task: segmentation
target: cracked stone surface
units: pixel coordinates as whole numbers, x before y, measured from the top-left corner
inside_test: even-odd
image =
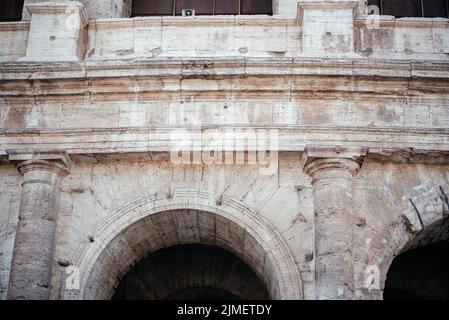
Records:
[[[363,1],[317,1],[273,0],[273,16],[153,17],[130,18],[130,0],[39,1],[27,0],[22,22],[0,22],[0,266],[0,299],[96,299],[111,298],[121,278],[149,253],[177,244],[216,245],[237,256],[256,274],[272,299],[381,299],[389,267],[397,254],[439,241],[448,241],[448,204],[443,195],[449,195],[449,19],[379,17],[377,28],[369,26]],[[276,169],[268,175],[261,174],[261,164],[237,163],[174,163],[172,156],[180,136],[194,139],[209,132],[224,140],[229,129],[239,133],[236,143],[248,152],[255,145],[247,131],[276,133],[276,145],[268,146]],[[379,270],[379,288],[366,288],[367,270]],[[233,160],[246,155],[225,145],[216,154],[232,151]],[[79,289],[67,287],[70,275],[79,275]],[[200,145],[210,151],[205,140]]]

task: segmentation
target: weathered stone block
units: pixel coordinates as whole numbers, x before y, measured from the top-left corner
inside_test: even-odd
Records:
[[[44,2],[27,5],[27,7],[32,15],[30,29],[28,37],[28,43],[26,55],[21,61],[76,61],[83,60],[85,55],[87,43],[87,32],[86,27],[88,23],[87,15],[82,4],[75,1],[63,1],[59,2]]]
[[[300,2],[299,7],[299,20],[302,31],[302,47],[303,53],[312,55],[321,54],[351,53],[354,52],[354,22],[356,11],[358,5],[358,1],[336,1],[323,3],[318,1],[314,2]]]

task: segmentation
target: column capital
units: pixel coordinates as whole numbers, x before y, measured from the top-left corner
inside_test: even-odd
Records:
[[[41,151],[31,150],[8,150],[7,153],[10,162],[16,163],[19,171],[23,174],[30,171],[40,170],[53,172],[62,177],[66,176],[70,171],[73,165],[69,155],[65,151],[57,150],[45,150]]]
[[[329,146],[308,146],[305,150],[303,156],[305,160],[304,171],[313,178],[316,179],[320,173],[327,171],[337,171],[345,173],[348,178],[354,176],[360,169],[368,149],[358,148],[328,147]],[[343,173],[343,177],[345,177]]]

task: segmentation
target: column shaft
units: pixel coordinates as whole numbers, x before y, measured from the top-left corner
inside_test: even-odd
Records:
[[[306,166],[306,170],[313,178],[313,188],[315,221],[315,271],[316,299],[353,299],[353,227],[352,188],[352,176],[359,169],[359,165],[356,161],[349,159],[317,159],[312,161]]]
[[[62,177],[68,173],[63,165],[54,162],[38,160],[24,161],[19,166],[19,170],[23,175],[22,192],[19,215],[10,276],[8,299],[49,299],[51,286],[51,274],[59,200],[59,190]]]

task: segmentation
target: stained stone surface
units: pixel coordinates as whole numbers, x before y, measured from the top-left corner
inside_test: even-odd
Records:
[[[263,282],[271,299],[381,299],[388,270],[394,258],[405,250],[447,240],[448,203],[443,196],[449,194],[449,19],[376,17],[374,28],[365,13],[364,1],[315,1],[273,0],[273,16],[130,17],[131,1],[104,0],[100,1],[25,1],[32,8],[21,22],[0,22],[0,247],[0,298],[109,299],[123,276],[148,254],[175,244],[206,244],[220,247],[239,257]],[[232,130],[238,151],[225,143],[214,151],[219,155],[232,154],[232,163],[177,163],[172,151],[188,137],[210,155],[206,132],[213,133],[222,143]],[[267,144],[274,169],[265,175],[261,163],[235,162],[258,144],[252,139],[260,133],[270,134],[275,143]],[[42,207],[52,213],[48,228],[37,222],[29,229],[21,227],[20,215],[42,218]],[[31,161],[44,161],[66,171],[48,174],[48,167],[37,166],[30,177],[18,170]],[[367,287],[368,270],[378,270],[378,287]],[[38,284],[44,293],[30,290]]]

